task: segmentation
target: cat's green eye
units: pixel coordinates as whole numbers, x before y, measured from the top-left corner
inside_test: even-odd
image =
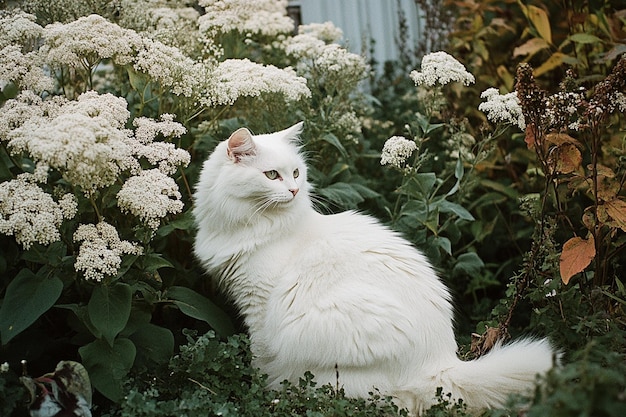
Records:
[[[278,171],[274,170],[269,170],[271,171],[265,171],[264,173],[268,179],[273,180],[277,179],[279,176],[279,175]]]
[[[295,169],[293,173],[293,177],[296,178],[300,177],[299,176],[299,169]]]

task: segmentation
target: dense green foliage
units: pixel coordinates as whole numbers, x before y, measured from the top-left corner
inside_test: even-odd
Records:
[[[166,176],[175,182],[183,209],[167,211],[151,223],[120,204],[120,192],[136,173],[121,167],[114,179],[92,192],[64,166],[48,166],[46,181],[27,180],[59,204],[66,194],[74,197],[76,215],[58,221],[58,239],[25,241],[3,223],[0,238],[0,362],[10,369],[0,371],[0,415],[26,415],[27,392],[17,378],[23,373],[41,375],[52,370],[59,359],[83,362],[95,389],[93,415],[152,416],[248,415],[367,416],[402,415],[387,398],[348,399],[337,386],[316,386],[310,375],[278,392],[264,390],[264,377],[250,365],[249,344],[232,306],[214,288],[193,257],[192,191],[202,163],[217,143],[243,124],[256,132],[275,131],[304,119],[303,146],[309,160],[316,203],[323,213],[354,209],[370,213],[400,232],[428,255],[454,293],[461,354],[469,359],[489,349],[496,339],[528,333],[550,337],[564,352],[564,366],[548,374],[533,399],[511,399],[511,410],[489,410],[489,415],[564,416],[626,416],[626,189],[626,104],[619,105],[626,90],[626,11],[615,2],[468,1],[460,0],[422,2],[429,25],[452,31],[446,43],[437,30],[429,31],[420,45],[399,44],[401,60],[380,65],[368,73],[363,59],[340,48],[316,57],[297,49],[300,40],[287,30],[272,33],[246,28],[204,28],[197,24],[201,1],[32,1],[16,2],[34,17],[22,37],[0,30],[0,50],[23,66],[11,73],[11,60],[0,59],[2,87],[0,94],[0,184],[4,187],[26,174],[36,176],[41,159],[35,149],[10,143],[27,129],[29,112],[52,136],[60,113],[64,118],[86,90],[121,98],[129,113],[111,130],[140,138],[142,122],[158,126],[149,141],[189,152],[190,163],[178,161]],[[234,102],[220,102],[213,79],[219,65],[232,60],[286,68],[283,83],[305,81],[310,94],[292,98],[262,74],[265,90],[240,91]],[[81,45],[74,62],[59,60],[50,51],[62,50],[49,24],[62,21],[64,31],[92,12],[104,17],[95,21],[106,36],[122,30],[131,50],[127,58]],[[113,226],[122,242],[133,242],[116,252],[122,263],[96,281],[78,267],[82,245],[77,229],[105,221]],[[476,83],[416,84],[409,76],[432,46],[447,51],[464,64]],[[517,91],[526,127],[496,122],[480,109],[482,92],[493,87],[502,94]],[[417,147],[402,164],[381,165],[381,152],[391,136],[404,136]],[[463,404],[452,404],[443,392],[427,416],[469,415]],[[171,78],[152,70],[146,60],[164,53]],[[146,153],[136,157],[142,171],[156,170],[160,164]],[[32,79],[44,67],[52,83],[44,88]],[[331,48],[332,35],[318,33],[319,48]],[[7,28],[16,12],[7,5],[1,16]],[[162,17],[173,11],[177,17],[175,31]],[[165,114],[172,114],[182,130],[168,124]],[[44,104],[22,93],[33,90]]]

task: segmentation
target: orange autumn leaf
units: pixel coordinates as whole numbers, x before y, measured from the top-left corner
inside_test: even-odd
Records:
[[[565,242],[560,258],[560,271],[562,282],[566,285],[568,284],[572,276],[582,271],[589,265],[596,255],[594,238],[590,234],[589,239],[586,240],[579,237],[574,237]]]
[[[569,174],[577,170],[581,166],[582,160],[582,154],[574,144],[570,143],[563,143],[556,148],[551,156],[557,160],[552,163],[554,163],[556,172],[565,174]]]

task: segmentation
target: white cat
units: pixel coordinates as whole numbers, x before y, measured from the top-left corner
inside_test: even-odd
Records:
[[[496,348],[477,360],[464,362],[458,359],[453,329],[453,311],[450,294],[425,257],[400,236],[368,216],[353,212],[325,215],[316,212],[311,203],[305,162],[299,152],[297,139],[302,127],[301,123],[280,132],[254,136],[243,127],[218,145],[203,167],[196,191],[193,213],[198,227],[194,253],[239,309],[249,330],[256,366],[269,375],[269,388],[278,388],[283,380],[297,381],[306,371],[311,371],[319,383],[340,383],[347,395],[365,397],[376,388],[416,414],[433,404],[437,387],[465,401],[471,408],[502,406],[508,394],[532,389],[537,374],[547,372],[553,365],[554,350],[546,340],[524,340]]]

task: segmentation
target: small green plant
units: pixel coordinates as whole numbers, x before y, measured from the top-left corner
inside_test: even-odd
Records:
[[[373,417],[378,416],[401,416],[407,414],[392,403],[390,399],[373,394],[369,399],[346,398],[341,388],[328,385],[318,387],[311,373],[304,374],[298,384],[283,383],[282,391],[273,391],[265,389],[265,377],[252,367],[248,339],[242,335],[233,336],[224,341],[216,338],[214,331],[198,337],[194,332],[184,331],[188,342],[180,347],[180,353],[173,357],[166,368],[156,374],[143,374],[127,381],[128,393],[121,404],[120,415],[124,417],[152,417],[177,415],[196,416],[284,416],[288,415]]]

